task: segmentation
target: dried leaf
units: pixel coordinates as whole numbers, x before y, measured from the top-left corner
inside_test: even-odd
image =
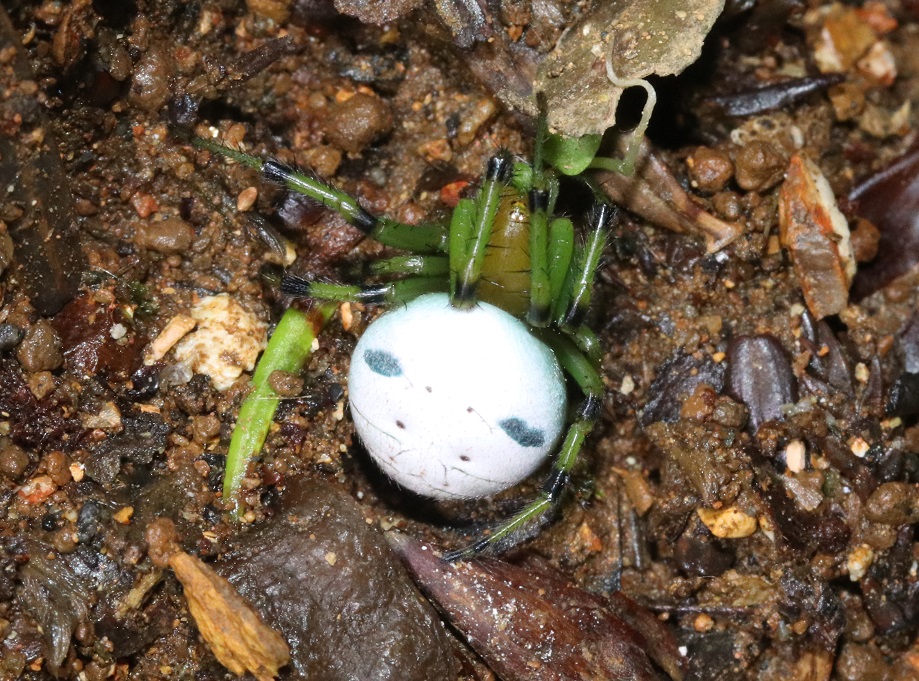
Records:
[[[539,67],[534,90],[547,96],[550,128],[569,138],[601,133],[615,124],[617,105],[623,90],[609,82],[606,71],[606,57],[612,51],[612,68],[619,79],[638,79],[653,74],[663,76],[679,73],[699,57],[703,41],[723,8],[724,0],[696,0],[680,2],[668,0],[615,1],[601,4],[567,31],[554,50]]]
[[[840,312],[847,306],[849,286],[855,273],[856,264],[849,240],[849,229],[845,218],[839,210],[829,185],[817,166],[799,153],[791,159],[779,197],[779,215],[780,237],[783,246],[789,249],[795,272],[799,280],[807,307],[818,320]]]
[[[277,632],[265,625],[257,613],[236,591],[232,585],[200,560],[183,552],[178,552],[169,557],[169,565],[183,586],[189,609],[201,634],[221,664],[234,673],[240,675],[249,672],[261,681],[277,677],[280,668],[289,663],[290,655],[287,643]]]
[[[850,193],[849,198],[856,206],[855,212],[861,217],[870,220],[881,233],[877,257],[870,263],[860,266],[854,282],[852,296],[857,301],[884,287],[898,277],[912,270],[919,262],[919,146],[913,146],[888,166],[861,181]]]
[[[615,594],[609,599],[580,589],[546,567],[531,560],[521,565],[486,558],[450,564],[436,555],[432,546],[422,544],[402,535],[391,533],[388,537],[420,587],[504,681],[560,681],[590,679],[631,679],[635,681],[651,681],[661,678],[650,661],[655,661],[675,681],[682,679],[684,662],[669,631],[652,615],[623,595]]]

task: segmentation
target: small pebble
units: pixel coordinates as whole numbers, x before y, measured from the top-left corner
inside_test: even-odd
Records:
[[[767,190],[779,183],[783,178],[787,163],[786,158],[770,143],[760,140],[755,140],[740,149],[735,158],[737,184],[746,191],[762,191]]]
[[[470,144],[475,138],[480,128],[493,116],[497,113],[498,109],[494,101],[488,98],[482,98],[474,103],[470,110],[465,112],[458,128],[456,138],[458,143],[464,146]]]
[[[712,197],[712,201],[714,209],[723,219],[735,221],[741,218],[743,214],[743,207],[738,194],[731,191],[720,191]]]
[[[177,217],[173,217],[165,220],[136,223],[135,228],[134,242],[139,248],[151,250],[167,255],[174,254],[180,254],[188,250],[195,238],[195,231],[189,224]]]
[[[45,319],[41,319],[27,330],[24,337],[17,350],[17,358],[23,369],[29,372],[51,371],[60,367],[63,362],[60,337],[49,322]]]
[[[218,417],[214,414],[197,415],[192,419],[191,430],[192,438],[196,443],[203,444],[219,435],[220,431],[221,423]]]
[[[248,187],[240,192],[237,197],[237,210],[240,212],[246,212],[252,208],[258,196],[258,191],[256,187]]]
[[[58,530],[52,535],[51,542],[53,547],[60,553],[65,554],[70,553],[76,548],[78,541],[77,533],[73,527],[68,526]]]
[[[70,472],[70,461],[68,456],[62,451],[51,451],[45,458],[45,467],[48,475],[56,485],[61,486],[65,485],[70,482],[72,478]]]
[[[113,520],[118,523],[124,525],[129,524],[134,513],[134,508],[130,506],[126,506],[121,508],[113,514]]]
[[[854,229],[851,231],[850,238],[851,245],[855,258],[859,262],[870,262],[877,256],[880,238],[880,231],[870,221],[863,219],[858,219],[855,223]]]
[[[135,66],[129,97],[129,101],[134,105],[150,113],[156,112],[167,102],[171,95],[171,79],[173,71],[173,64],[169,49],[166,45],[154,44],[143,55]]]
[[[846,643],[842,648],[834,666],[837,677],[842,681],[885,681],[888,677],[886,673],[887,664],[879,649],[873,644],[864,644]]]
[[[911,484],[900,482],[888,482],[879,486],[871,495],[865,505],[865,515],[870,521],[891,525],[896,527],[919,521],[919,488]]]
[[[7,351],[12,349],[21,342],[25,334],[23,330],[16,326],[9,323],[4,323],[0,325],[0,352]]]
[[[141,192],[137,192],[131,197],[130,202],[138,216],[145,219],[160,209],[156,199],[152,195]]]
[[[282,24],[286,22],[290,15],[292,0],[247,0],[246,4],[249,10],[255,15],[273,20],[276,24]]]
[[[28,455],[22,448],[15,444],[7,438],[0,438],[0,474],[8,478],[13,481],[18,481],[26,471],[30,464],[30,460]]]
[[[337,171],[342,159],[341,151],[329,145],[320,145],[303,151],[300,156],[304,165],[317,173],[320,177],[327,178],[331,178]]]
[[[329,113],[324,123],[326,135],[330,143],[351,153],[358,153],[376,139],[386,134],[392,129],[393,119],[389,105],[377,97],[359,92],[343,102],[334,104],[329,109]]]
[[[295,397],[301,394],[304,386],[304,382],[302,378],[293,373],[277,370],[268,375],[268,384],[279,397]]]
[[[721,191],[732,178],[734,171],[734,166],[729,156],[722,151],[705,147],[698,147],[686,161],[689,168],[692,180],[695,186],[702,191],[712,193]]]

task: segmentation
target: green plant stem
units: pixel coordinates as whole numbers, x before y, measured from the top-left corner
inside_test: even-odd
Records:
[[[232,519],[238,520],[240,516],[239,488],[250,462],[260,453],[280,399],[269,384],[268,380],[273,371],[299,372],[310,354],[313,342],[336,309],[335,304],[325,304],[307,313],[291,307],[285,312],[271,337],[252,378],[253,389],[241,406],[228,451],[223,488],[223,498],[229,505]]]

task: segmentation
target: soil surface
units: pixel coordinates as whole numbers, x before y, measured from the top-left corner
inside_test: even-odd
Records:
[[[472,626],[422,597],[381,534],[390,530],[454,549],[537,493],[546,471],[491,500],[439,504],[401,491],[374,467],[356,438],[347,407],[348,354],[381,307],[344,304],[325,328],[302,373],[272,376],[272,386],[283,398],[263,451],[243,480],[241,523],[231,521],[220,494],[228,444],[263,339],[292,301],[278,292],[282,268],[313,280],[362,281],[372,259],[394,254],[333,214],[261,178],[255,170],[192,146],[183,130],[307,169],[359,198],[366,209],[411,224],[447,219],[459,198],[475,191],[489,157],[501,149],[529,160],[536,124],[504,106],[481,72],[538,63],[587,9],[569,0],[491,1],[478,19],[464,3],[370,3],[317,0],[12,1],[0,11],[0,547],[0,679],[205,679],[230,677],[200,635],[174,572],[152,563],[146,530],[159,517],[174,522],[180,547],[225,576],[287,640],[294,656],[281,678],[477,679],[572,678],[550,655],[518,668],[475,646]],[[813,2],[729,3],[699,61],[678,77],[652,79],[660,99],[648,134],[655,158],[687,203],[680,234],[647,218],[669,200],[657,180],[640,180],[649,197],[621,212],[600,265],[588,320],[600,339],[605,393],[600,418],[574,470],[556,522],[507,556],[567,595],[571,589],[614,607],[619,590],[642,607],[631,625],[645,678],[883,681],[919,679],[919,422],[919,152],[914,145],[919,103],[919,3],[908,0],[843,5]],[[164,338],[197,315],[204,300],[234,314],[233,333],[207,373]],[[592,201],[583,184],[565,181],[559,209],[581,224]],[[736,226],[737,239],[713,253],[701,237],[709,218]],[[682,658],[676,667],[654,642],[648,612],[663,624]],[[520,627],[524,647],[550,637],[551,633]],[[635,121],[642,101],[625,96],[622,118]]]

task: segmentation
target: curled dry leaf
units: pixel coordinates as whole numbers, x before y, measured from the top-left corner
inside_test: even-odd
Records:
[[[861,217],[871,221],[880,232],[877,255],[872,262],[859,267],[853,286],[853,299],[858,300],[884,287],[898,277],[912,270],[919,262],[919,145],[914,145],[890,165],[864,179],[853,189],[848,198],[854,204],[856,213]]]
[[[435,553],[433,547],[391,532],[388,537],[418,585],[497,674],[506,681],[559,681],[589,679],[632,679],[636,681],[651,681],[661,678],[652,661],[676,681],[682,680],[684,662],[669,631],[655,617],[622,594],[614,594],[608,599],[578,588],[547,567],[532,560],[516,565],[490,558],[454,563],[446,562]]]
[[[711,215],[696,204],[680,185],[667,166],[646,141],[643,141],[636,164],[636,173],[629,177],[611,171],[597,171],[596,178],[603,190],[612,200],[653,223],[675,232],[704,236],[709,254],[720,250],[740,236],[743,227],[735,223],[727,223]]]
[[[848,223],[838,208],[829,184],[817,166],[804,156],[797,154],[791,159],[779,197],[779,215],[780,237],[783,246],[789,250],[807,307],[818,320],[840,312],[847,306],[849,287],[856,272],[856,263],[851,247]]]
[[[543,92],[547,98],[548,123],[552,129],[567,137],[579,137],[589,134],[601,134],[615,123],[616,108],[623,90],[609,82],[606,71],[606,56],[612,52],[612,68],[619,79],[627,80],[643,78],[651,74],[663,76],[679,73],[698,58],[705,37],[724,7],[724,0],[696,0],[677,2],[670,0],[615,1],[603,3],[569,29],[538,69],[534,92]]]
[[[249,603],[240,596],[232,585],[199,559],[180,550],[175,540],[175,531],[170,520],[159,519],[146,528],[151,558],[157,565],[168,564],[182,584],[190,611],[201,634],[220,663],[238,676],[249,672],[260,681],[276,678],[280,669],[289,663],[290,655],[287,643],[278,633],[266,625]]]

